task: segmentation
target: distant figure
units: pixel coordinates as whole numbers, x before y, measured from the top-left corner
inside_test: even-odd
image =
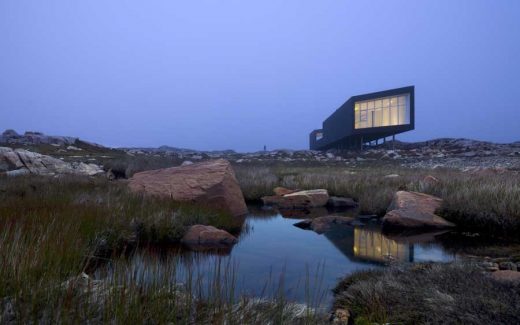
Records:
[[[264,145],[264,149],[262,150],[267,151],[267,149],[266,145]]]

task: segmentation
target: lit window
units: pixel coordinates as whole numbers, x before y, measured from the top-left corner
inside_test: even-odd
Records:
[[[355,115],[355,129],[378,127],[401,125],[410,124],[409,95],[407,94],[405,95],[394,96],[358,102],[354,103]]]

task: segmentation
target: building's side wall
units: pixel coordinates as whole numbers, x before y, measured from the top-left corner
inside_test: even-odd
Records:
[[[354,121],[353,108],[353,100],[349,100],[339,108],[328,118],[323,122],[324,141],[323,141],[322,145],[329,145],[351,134],[353,130]]]
[[[317,136],[319,133],[323,134],[323,130],[321,129],[317,129],[319,130],[314,130],[310,133],[309,137],[310,149],[313,150],[320,150],[322,141],[323,141],[323,138],[319,139],[318,138]]]

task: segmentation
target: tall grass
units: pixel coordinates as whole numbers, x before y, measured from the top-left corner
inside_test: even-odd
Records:
[[[360,167],[354,168],[334,166],[290,167],[274,166],[270,167],[250,165],[248,166],[235,166],[236,175],[247,200],[255,201],[266,195],[272,195],[273,187],[280,186],[301,189],[325,188],[332,195],[351,197],[360,203],[360,213],[383,215],[390,203],[395,192],[399,190],[417,191],[439,196],[444,200],[439,214],[454,222],[463,228],[501,235],[516,234],[520,229],[520,175],[514,171],[502,174],[486,173],[479,174],[467,173],[451,169],[412,169],[389,165]],[[428,175],[432,175],[441,181],[436,184],[426,183],[422,180]],[[384,177],[395,173],[399,177]]]
[[[190,225],[201,223],[232,230],[238,226],[229,216],[201,208],[129,193],[124,183],[110,182],[104,179],[73,177],[52,178],[31,176],[14,178],[0,178],[0,323],[62,323],[66,324],[137,323],[215,323],[242,324],[241,318],[262,325],[270,317],[277,319],[288,317],[298,323],[317,323],[315,316],[293,318],[287,309],[292,305],[283,300],[261,301],[236,295],[235,270],[233,266],[216,264],[212,278],[202,281],[204,274],[198,276],[192,272],[186,272],[182,287],[172,276],[178,269],[179,261],[172,261],[170,267],[159,269],[156,263],[148,261],[143,266],[153,276],[145,278],[145,273],[135,273],[126,266],[126,256],[137,247],[176,242]],[[101,281],[77,275],[92,271],[92,266],[114,266],[113,271]]]

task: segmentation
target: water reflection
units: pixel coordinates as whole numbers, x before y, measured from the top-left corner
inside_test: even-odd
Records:
[[[385,236],[377,229],[366,227],[342,227],[342,230],[337,227],[324,234],[326,238],[332,242],[340,251],[352,260],[367,262],[382,263],[386,263],[394,261],[409,262],[413,262],[413,244],[407,243],[400,243]]]
[[[315,232],[294,227],[295,220],[284,217],[275,210],[259,209],[252,207],[239,235],[239,241],[234,247],[224,250],[207,250],[203,252],[190,251],[181,246],[156,249],[142,249],[134,258],[127,261],[118,261],[120,268],[127,268],[129,273],[144,274],[142,278],[149,280],[159,274],[171,274],[180,279],[187,274],[196,273],[209,278],[215,275],[214,264],[220,262],[235,266],[233,274],[237,281],[236,293],[260,294],[265,288],[266,284],[282,275],[284,291],[288,298],[304,303],[309,291],[304,285],[309,279],[309,270],[315,270],[317,266],[322,265],[319,288],[310,290],[314,292],[322,290],[328,295],[324,302],[329,302],[332,297],[330,291],[337,283],[339,279],[357,271],[380,267],[390,261],[409,262],[428,260],[445,261],[453,259],[453,255],[446,252],[435,241],[435,236],[410,237],[390,236],[381,233],[379,224],[366,222],[364,227],[336,226],[321,236]],[[171,270],[173,263],[175,270]]]
[[[390,239],[385,236],[380,232],[363,228],[354,228],[354,240],[353,251],[355,257],[365,260],[379,262],[399,261],[404,262],[406,261],[411,262],[413,261],[413,244],[398,243],[397,241]]]

